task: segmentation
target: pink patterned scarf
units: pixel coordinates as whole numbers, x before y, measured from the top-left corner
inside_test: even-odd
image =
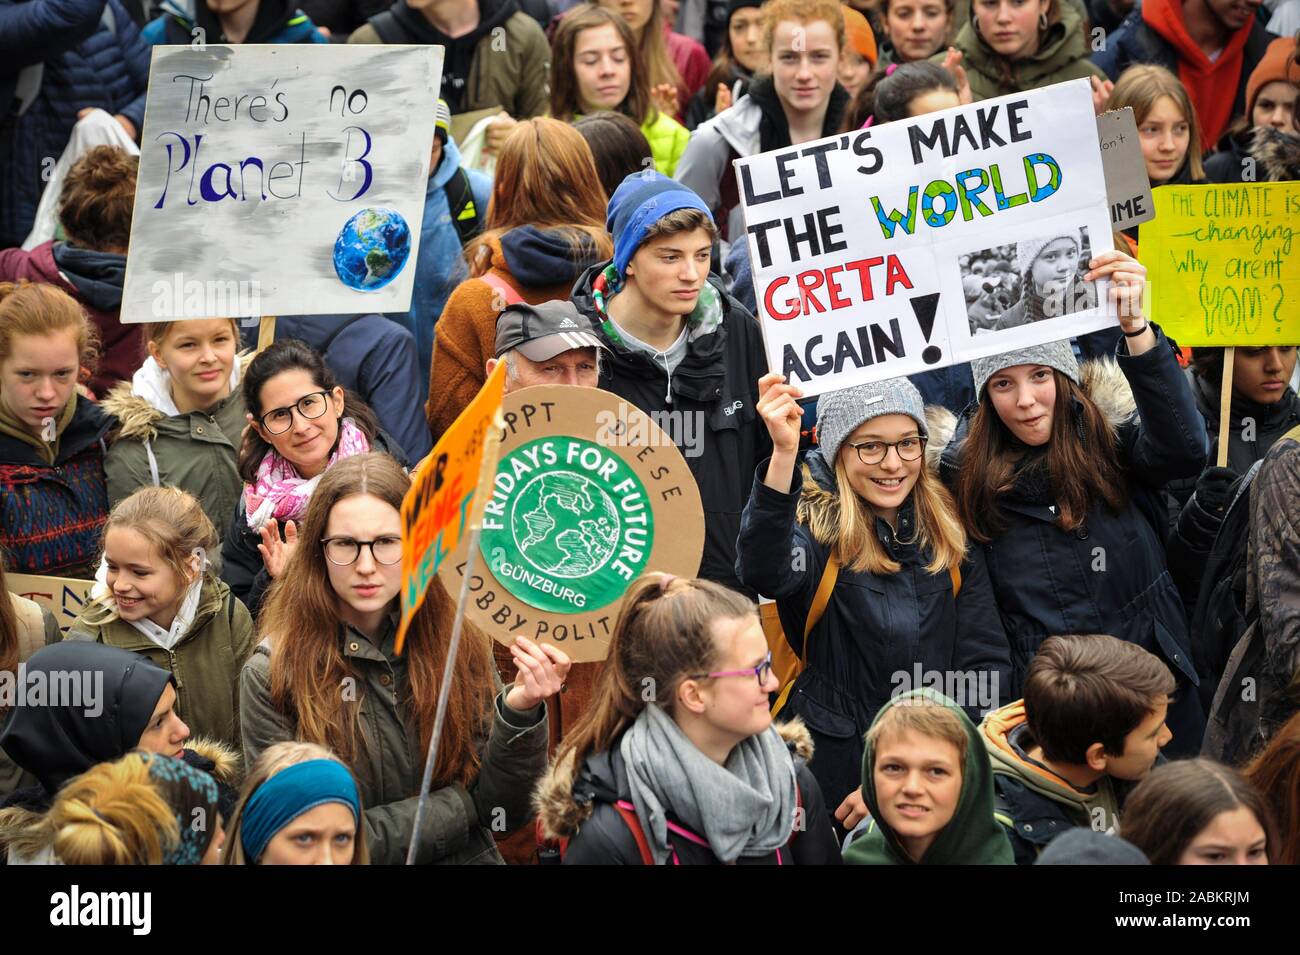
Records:
[[[248,526],[253,530],[258,530],[269,520],[273,518],[282,523],[289,520],[300,521],[305,515],[311,496],[324,472],[311,479],[302,478],[295,466],[272,449],[267,452],[259,465],[254,482],[244,488]],[[351,418],[341,418],[339,443],[326,464],[326,470],[339,460],[370,451],[370,445],[365,435]]]

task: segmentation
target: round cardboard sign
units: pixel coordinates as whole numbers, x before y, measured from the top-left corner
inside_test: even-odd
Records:
[[[500,642],[510,645],[518,635],[553,644],[579,663],[604,660],[624,592],[635,578],[652,571],[692,577],[698,572],[704,541],[703,511],[697,485],[679,449],[649,415],[615,395],[598,389],[547,385],[506,394],[503,403],[504,425],[495,480],[485,505],[481,532],[470,570],[468,618]],[[438,571],[449,594],[458,596],[468,565],[466,544]]]

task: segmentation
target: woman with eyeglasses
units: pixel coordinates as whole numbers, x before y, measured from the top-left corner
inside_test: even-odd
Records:
[[[282,573],[297,540],[297,526],[323,473],[338,461],[373,450],[389,453],[404,467],[409,463],[397,441],[381,430],[375,413],[356,396],[339,386],[318,352],[297,339],[281,339],[256,356],[245,370],[241,387],[248,420],[236,464],[243,488],[232,522],[223,540],[221,576],[256,619],[265,592],[272,579]]]
[[[926,460],[927,443],[941,421],[928,422],[921,395],[906,378],[897,378],[820,395],[816,447],[798,468],[802,391],[776,373],[760,379],[758,409],[773,440],[773,457],[758,466],[738,539],[737,571],[744,584],[775,600],[787,643],[805,666],[778,698],[773,713],[803,718],[818,748],[812,769],[838,821],[851,830],[867,812],[860,792],[864,736],[880,708],[895,695],[926,686],[953,698],[974,723],[1008,696],[1011,656],[980,549],[969,549],[953,500]]]
[[[745,865],[840,864],[838,845],[816,778],[808,769],[814,746],[800,723],[773,724],[767,697],[776,687],[769,652],[754,603],[739,593],[709,581],[655,573],[636,580],[625,593],[591,705],[561,743],[550,770],[535,795],[541,837],[547,841],[544,859],[568,864]]]
[[[432,775],[431,794],[419,833],[418,864],[501,863],[493,835],[517,829],[530,818],[529,793],[545,769],[548,729],[544,701],[561,689],[571,663],[563,652],[519,638],[511,649],[518,672],[512,685],[503,690],[493,662],[490,639],[466,622],[453,669],[445,672],[455,605],[436,579],[410,623],[402,655],[394,653],[402,584],[400,507],[411,481],[391,457],[374,453],[352,456],[326,471],[308,507],[301,534],[284,571],[270,589],[258,631],[265,637],[241,671],[240,690],[243,753],[250,767],[271,744],[295,739],[327,746],[354,772],[360,786],[364,835],[372,864],[401,864],[413,839],[417,803],[441,685],[446,681],[451,694]]]

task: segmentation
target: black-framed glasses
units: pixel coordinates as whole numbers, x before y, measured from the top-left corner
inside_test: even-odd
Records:
[[[873,465],[881,463],[887,455],[890,448],[894,448],[902,461],[913,461],[922,457],[927,439],[922,437],[908,437],[895,442],[888,442],[872,440],[856,444],[849,444],[856,452],[861,463],[865,465]]]
[[[386,536],[366,541],[359,541],[346,537],[328,538],[321,541],[326,558],[330,563],[341,566],[351,565],[358,559],[363,546],[368,547],[372,557],[376,563],[389,566],[399,563],[402,557],[402,544],[400,536]]]
[[[754,675],[757,679],[760,687],[765,686],[772,667],[772,653],[769,651],[763,661],[755,667],[729,671],[718,671],[692,675],[691,679],[711,678],[733,676]]]
[[[277,408],[267,412],[259,419],[262,425],[269,433],[278,435],[288,431],[292,426],[292,413],[295,408],[304,419],[315,419],[324,415],[329,407],[328,397],[330,393],[327,389],[302,396],[293,406]]]

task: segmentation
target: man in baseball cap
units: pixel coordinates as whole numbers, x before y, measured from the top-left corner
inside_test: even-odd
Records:
[[[501,360],[507,365],[505,389],[507,393],[533,385],[565,384],[583,387],[598,387],[600,368],[599,353],[605,346],[571,301],[549,301],[536,305],[518,303],[507,306],[498,316],[495,355],[485,365],[489,376]]]

